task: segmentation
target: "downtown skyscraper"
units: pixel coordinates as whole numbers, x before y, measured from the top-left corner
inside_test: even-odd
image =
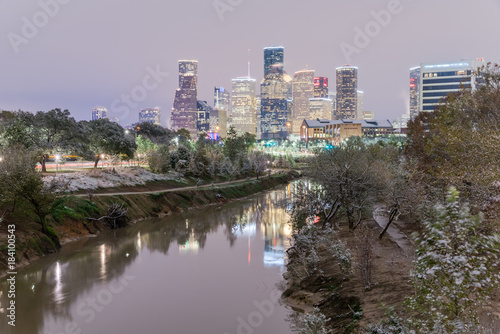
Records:
[[[419,103],[420,93],[420,66],[418,66],[410,69],[410,99],[409,104],[410,119],[414,119],[420,111]]]
[[[358,68],[350,65],[345,65],[336,69],[336,106],[337,104],[336,115],[336,119],[356,119],[358,110],[357,100],[358,94]]]
[[[260,123],[261,135],[261,139],[287,139],[289,130],[288,123],[290,119],[292,106],[292,78],[284,70],[282,66],[275,65],[266,75],[261,84],[261,107],[260,111],[261,115]]]
[[[97,106],[94,108],[92,108],[92,115],[91,119],[93,120],[104,119],[108,119],[108,112],[107,108],[101,106]]]
[[[275,65],[283,67],[284,65],[284,47],[280,46],[276,46],[278,47],[268,47],[264,48],[264,77],[266,76]]]
[[[291,118],[291,133],[300,136],[300,129],[303,121],[310,118],[310,101],[315,95],[315,79],[313,70],[303,70],[295,73],[293,81],[293,114]]]
[[[198,116],[197,107],[197,92],[198,86],[197,82],[198,74],[198,61],[194,60],[179,60],[179,87],[176,91],[171,116],[171,129],[174,131],[184,128],[190,132],[191,138],[195,139],[197,136],[197,120]]]
[[[232,107],[230,119],[230,126],[233,126],[235,130],[238,134],[243,134],[246,132],[256,135],[256,80],[249,77],[240,77],[232,80]]]
[[[139,123],[145,122],[154,124],[159,125],[161,125],[161,112],[159,107],[154,107],[156,108],[149,108],[143,109],[139,111]]]
[[[227,133],[227,122],[229,117],[231,106],[230,94],[225,88],[221,86],[222,87],[214,87],[214,107],[210,114],[210,132],[218,133],[221,137],[225,138]]]
[[[324,77],[315,77],[314,80],[314,98],[328,98],[329,93],[328,82],[328,78]]]

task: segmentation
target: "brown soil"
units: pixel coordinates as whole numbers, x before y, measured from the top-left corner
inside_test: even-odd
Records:
[[[373,243],[373,261],[372,284],[370,290],[365,290],[358,267],[353,267],[352,274],[347,276],[341,273],[336,262],[329,255],[321,254],[320,266],[324,273],[322,277],[309,278],[299,284],[288,282],[288,289],[283,294],[285,303],[289,305],[296,310],[307,313],[312,311],[313,307],[318,307],[330,320],[327,325],[335,333],[363,333],[368,324],[376,324],[386,317],[386,313],[389,307],[394,307],[397,313],[408,311],[403,305],[406,296],[410,296],[414,293],[409,274],[416,256],[414,242],[406,243],[410,245],[407,249],[402,249],[386,235],[380,240],[378,236],[382,229],[373,219],[362,222],[371,232],[371,239]],[[489,303],[484,309],[479,310],[480,322],[494,333],[500,333],[500,291],[495,291],[491,296]],[[340,226],[338,236],[351,251],[353,261],[358,262],[357,252],[358,238],[360,231],[350,232],[345,224]],[[405,220],[401,220],[392,224],[412,240],[411,234],[418,231],[418,225]],[[361,319],[354,314],[358,311],[362,312]]]
[[[371,239],[373,243],[373,270],[370,290],[365,290],[358,268],[354,266],[351,274],[347,276],[341,273],[335,260],[326,254],[322,254],[320,266],[323,271],[323,278],[308,279],[299,286],[293,286],[284,293],[286,303],[295,309],[305,312],[310,312],[313,307],[318,307],[330,320],[327,327],[334,329],[334,333],[355,333],[360,329],[371,323],[378,323],[384,316],[386,307],[395,307],[400,310],[406,296],[412,294],[412,287],[409,281],[409,272],[411,268],[415,249],[409,249],[403,250],[386,235],[381,240],[377,238],[382,229],[374,220],[369,220],[362,223],[372,232]],[[339,227],[338,236],[351,251],[353,261],[358,262],[356,248],[360,231],[350,232],[345,223]],[[405,223],[398,224],[409,234],[413,233],[414,225]],[[361,319],[355,312],[362,312]]]

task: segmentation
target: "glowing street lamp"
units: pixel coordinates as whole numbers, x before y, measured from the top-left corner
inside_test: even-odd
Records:
[[[56,169],[56,174],[58,171],[58,164],[60,157],[60,155],[55,155]]]

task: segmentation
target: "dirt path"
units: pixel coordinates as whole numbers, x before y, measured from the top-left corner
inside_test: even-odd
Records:
[[[392,241],[394,241],[403,252],[408,255],[407,252],[409,250],[413,250],[415,246],[411,240],[395,225],[396,221],[394,221],[388,229],[386,234],[388,234]],[[387,225],[388,221],[388,217],[382,214],[383,209],[377,206],[373,212],[373,217],[375,221],[382,229]]]
[[[125,192],[105,193],[97,193],[92,196],[114,196],[123,195],[146,194],[154,194],[172,192],[188,190],[209,188],[217,186],[242,183],[252,180],[256,180],[259,178],[255,177],[247,179],[239,180],[229,181],[218,183],[214,183],[197,186],[191,186],[181,187],[169,189],[148,191]],[[88,196],[87,194],[78,194],[74,196],[83,197]],[[264,178],[268,175],[262,175],[260,179]],[[279,173],[280,172],[272,172],[271,175]]]

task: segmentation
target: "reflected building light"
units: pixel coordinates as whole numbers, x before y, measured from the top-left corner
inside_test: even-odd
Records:
[[[199,242],[195,239],[194,234],[194,232],[191,232],[189,239],[187,240],[185,244],[179,245],[179,254],[181,255],[194,254],[194,255],[198,254],[199,248]]]
[[[100,247],[100,269],[101,279],[105,280],[107,272],[106,263],[106,248],[105,244],[102,244]]]
[[[55,279],[56,283],[54,289],[54,301],[57,305],[58,304],[62,303],[64,299],[64,296],[62,292],[63,287],[62,280],[62,269],[60,263],[61,262],[56,262],[55,270],[54,275],[55,273]]]
[[[141,237],[140,232],[138,232],[137,237],[137,244],[138,250],[141,250],[142,246]]]
[[[238,230],[237,231],[235,234],[240,237],[246,236],[251,237],[255,236],[256,232],[256,223],[247,223],[247,224]]]
[[[251,261],[251,240],[249,235],[248,240],[248,265],[250,265]]]

